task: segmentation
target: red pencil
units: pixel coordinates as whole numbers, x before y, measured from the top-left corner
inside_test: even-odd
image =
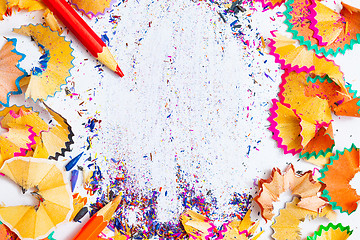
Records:
[[[101,209],[88,220],[88,221],[77,234],[73,239],[74,240],[94,240],[98,239],[97,237],[103,230],[108,224],[112,216],[116,210],[121,200],[121,195],[119,195],[111,202],[110,202]]]
[[[117,73],[121,77],[125,76],[124,75],[107,46],[76,12],[65,0],[42,0],[46,5],[63,23],[67,27],[92,55],[98,59],[102,63],[110,69]]]

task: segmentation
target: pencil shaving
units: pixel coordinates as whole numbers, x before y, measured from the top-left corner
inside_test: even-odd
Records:
[[[335,212],[332,211],[330,206],[325,207],[319,215],[318,212],[305,209],[298,206],[299,200],[298,198],[294,197],[293,202],[287,203],[285,209],[281,209],[279,215],[275,219],[275,223],[271,226],[275,233],[271,236],[276,240],[288,240],[286,239],[301,240],[301,230],[299,226],[301,222],[305,221],[306,218],[314,219],[318,217],[325,217],[333,221],[335,217]]]
[[[18,106],[14,105],[1,111],[0,112],[1,126],[15,133],[14,131],[25,133],[19,130],[23,129],[30,128],[33,133],[33,138],[34,142],[31,143],[30,148],[26,148],[23,152],[21,156],[30,156],[38,158],[51,158],[57,160],[59,156],[63,156],[65,152],[70,150],[70,146],[73,142],[72,138],[73,136],[72,129],[67,123],[66,119],[48,107],[46,106],[50,116],[56,121],[56,124],[50,126],[40,117],[38,112],[35,112],[30,108],[23,106]],[[12,155],[7,155],[2,157],[5,159],[10,159]],[[20,140],[25,138],[21,137],[14,140]]]
[[[342,10],[338,13],[329,8],[320,2],[321,1],[314,0],[312,4],[309,8],[311,13],[309,17],[309,21],[311,22],[310,27],[314,33],[313,37],[318,40],[318,45],[325,48],[327,51],[332,50],[332,52],[340,52],[344,53],[347,49],[352,48],[354,44],[358,44],[360,40],[358,35],[360,32],[360,28],[357,23],[360,19],[360,15],[359,10],[344,3]]]
[[[342,212],[349,214],[353,213],[357,208],[360,197],[357,193],[356,190],[351,187],[350,182],[354,177],[356,173],[360,172],[359,161],[359,149],[353,144],[350,149],[345,149],[341,152],[338,150],[334,156],[330,158],[330,163],[326,164],[324,168],[319,171],[323,175],[318,179],[326,185],[324,192],[323,190],[322,196],[327,199],[334,209],[338,209]]]
[[[321,224],[318,231],[315,231],[313,236],[309,236],[308,235],[307,240],[345,240],[349,238],[353,231],[352,230],[351,231],[349,226],[344,227],[340,222],[336,225],[332,224],[334,223],[330,223],[326,226],[322,225]]]
[[[299,201],[296,202],[297,206],[311,211],[320,212],[322,207],[326,204],[326,201],[318,197],[318,195],[322,190],[325,186],[321,183],[314,180],[312,176],[312,172],[310,171],[300,175],[295,173],[294,167],[290,165],[283,174],[279,169],[275,168],[272,171],[272,173],[269,179],[260,179],[259,184],[260,193],[253,199],[258,203],[261,208],[261,212],[264,219],[268,220],[272,219],[274,215],[273,210],[274,208],[273,203],[278,201],[280,194],[288,190],[289,190],[295,195],[300,197]]]
[[[31,36],[44,51],[46,56],[42,65],[42,68],[32,72],[28,87],[25,93],[26,98],[31,98],[35,101],[40,99],[46,100],[48,96],[53,96],[56,92],[60,90],[61,85],[66,84],[66,80],[70,75],[70,69],[74,66],[72,62],[74,58],[72,55],[73,50],[70,46],[70,42],[66,41],[64,37],[59,36],[58,32],[54,32],[49,28],[39,24],[37,25],[33,25],[23,26],[18,29],[14,29],[14,32],[27,36]]]
[[[181,222],[190,239],[202,240],[206,240],[211,239],[209,238],[213,236],[213,230],[216,228],[212,221],[208,218],[196,212],[189,209],[186,210],[181,214],[180,219]]]
[[[19,63],[25,58],[24,54],[18,52],[16,49],[17,39],[7,39],[7,41],[0,51],[0,80],[1,78],[0,87],[0,104],[4,106],[9,106],[9,99],[11,95],[23,93],[20,87],[20,82],[22,78],[24,78],[27,74],[24,69],[19,66]]]
[[[352,14],[350,9],[356,9],[344,5],[340,15],[336,13],[333,13],[328,9],[324,12],[319,13],[314,9],[317,5],[315,1],[312,5],[312,1],[302,0],[290,0],[285,3],[287,10],[283,13],[286,17],[285,23],[288,27],[287,31],[293,34],[293,39],[298,40],[300,44],[305,46],[310,50],[314,50],[318,55],[322,54],[326,57],[330,55],[336,56],[340,53],[344,54],[347,50],[352,49],[354,44],[358,44],[360,41],[358,33],[360,33],[360,29],[358,25],[354,25],[357,21],[358,13]],[[325,18],[320,21],[321,25],[319,25],[316,16],[320,19],[320,15]],[[319,43],[319,38],[323,39],[325,40]],[[321,7],[321,11],[326,9],[326,7]],[[348,25],[347,30],[345,32],[346,25]],[[339,21],[339,19],[344,19],[344,21]],[[321,44],[329,43],[325,45],[321,45]]]
[[[347,90],[345,84],[343,73],[341,71],[339,66],[335,64],[332,60],[328,60],[327,58],[316,55],[314,51],[310,50],[310,51],[304,46],[296,46],[296,40],[290,39],[278,33],[274,33],[274,38],[270,39],[270,43],[269,46],[271,50],[269,53],[275,57],[275,62],[280,63],[282,68],[287,70],[289,72],[294,71],[298,73],[303,72],[309,73],[323,77],[327,75],[347,94]]]
[[[0,208],[0,215],[2,220],[10,229],[14,231],[23,239],[39,239],[47,236],[54,227],[63,221],[67,221],[72,212],[72,200],[67,182],[64,178],[63,173],[55,164],[46,159],[24,158],[14,158],[11,160],[7,161],[0,170],[0,172],[4,174],[13,181],[19,185],[22,189],[27,190],[34,188],[33,195],[38,199],[39,203],[34,206],[28,206],[24,205],[5,207]]]
[[[101,1],[93,0],[72,0],[71,3],[75,5],[77,8],[77,9],[81,11],[87,15],[93,16],[97,16],[105,13],[106,10],[110,9],[112,2],[112,0],[99,0]]]
[[[255,223],[250,219],[251,210],[248,210],[248,211],[242,219],[237,218],[228,223],[224,224],[222,228],[223,229],[219,231],[219,238],[216,239],[234,240],[236,239],[245,240],[255,240],[259,238],[263,232],[262,230],[260,233],[255,234],[260,222]]]

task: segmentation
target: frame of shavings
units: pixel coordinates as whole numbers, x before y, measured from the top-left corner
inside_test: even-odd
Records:
[[[181,218],[184,222],[184,228],[189,230],[191,238],[196,239],[204,239],[202,238],[208,239],[211,232],[208,227],[213,228],[212,224],[210,219],[194,212],[189,212],[192,210],[188,210],[185,214],[185,216]],[[259,222],[255,224],[251,221],[249,211],[245,216],[242,221],[236,220],[224,225],[224,229],[222,233],[224,234],[224,239],[227,239],[228,234],[233,237],[234,236],[238,237],[237,234],[238,234],[240,239],[250,239],[258,226]],[[33,150],[37,156],[42,156],[44,147],[44,145],[42,141],[40,147]],[[279,1],[269,0],[263,0],[263,3],[268,2],[272,3],[272,7],[279,5],[283,2],[283,0]],[[70,133],[72,128],[67,124],[66,120],[59,124],[65,129],[67,126]],[[295,176],[295,172],[292,166],[291,166],[294,177],[302,178],[307,179],[303,176],[307,174],[307,172],[300,176]],[[39,43],[40,48],[46,53],[50,55],[49,51],[47,52],[46,48]],[[330,133],[326,132],[322,132],[318,131],[319,135],[330,136]],[[61,121],[61,115],[56,115],[56,111],[55,113],[51,114],[56,120],[56,116]],[[282,175],[279,169],[277,173],[286,178],[287,174],[288,174],[288,170]],[[304,140],[305,136],[301,141],[304,146],[303,141],[309,143],[312,141],[309,137],[307,140]],[[302,189],[297,185],[290,188],[296,193],[295,189]],[[119,236],[114,239],[128,239],[128,236]],[[302,197],[298,205],[301,205],[301,201],[306,199]],[[47,64],[51,58],[50,57],[44,62]],[[257,239],[261,233],[251,239]],[[46,106],[49,112],[53,111]],[[284,185],[291,185],[289,180],[289,182]],[[312,181],[309,176],[309,182],[313,182]],[[45,70],[48,66],[45,66],[43,70]],[[316,71],[316,66],[315,68],[311,71]],[[323,210],[323,214],[326,214],[325,210]],[[299,114],[299,112],[294,112],[295,114]],[[209,234],[209,235],[206,235],[206,230]],[[310,71],[311,67],[306,70]],[[304,56],[307,55],[303,52]],[[314,198],[311,195],[310,198]],[[300,211],[305,211],[303,210],[297,210]],[[302,127],[302,132],[304,129]],[[251,227],[248,232],[249,227]],[[91,13],[94,15],[96,14]],[[319,208],[315,209],[318,210]],[[300,183],[303,184],[303,182]],[[199,229],[196,228],[199,227]],[[109,1],[104,1],[107,2]],[[318,64],[321,65],[323,64]]]

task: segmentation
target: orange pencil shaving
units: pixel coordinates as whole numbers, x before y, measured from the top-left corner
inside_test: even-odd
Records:
[[[96,240],[98,235],[100,234],[107,225],[118,206],[121,200],[121,195],[118,195],[114,200],[106,205],[95,214],[89,220],[77,234],[73,239],[74,240]]]
[[[86,23],[76,12],[65,0],[42,0],[47,6],[75,36],[90,53],[95,57],[102,63],[121,77],[125,76],[124,75],[105,43],[98,36]]]

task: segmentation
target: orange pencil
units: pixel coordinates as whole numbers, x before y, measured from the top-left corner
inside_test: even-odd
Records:
[[[110,69],[117,73],[121,77],[125,76],[124,75],[105,43],[101,39],[86,23],[76,12],[65,0],[42,0],[46,5],[62,22],[75,36],[91,54],[95,57],[102,63]]]
[[[98,235],[100,234],[107,225],[118,206],[121,200],[121,196],[119,194],[114,200],[106,205],[88,220],[88,221],[77,234],[73,239],[74,240],[96,240]]]

